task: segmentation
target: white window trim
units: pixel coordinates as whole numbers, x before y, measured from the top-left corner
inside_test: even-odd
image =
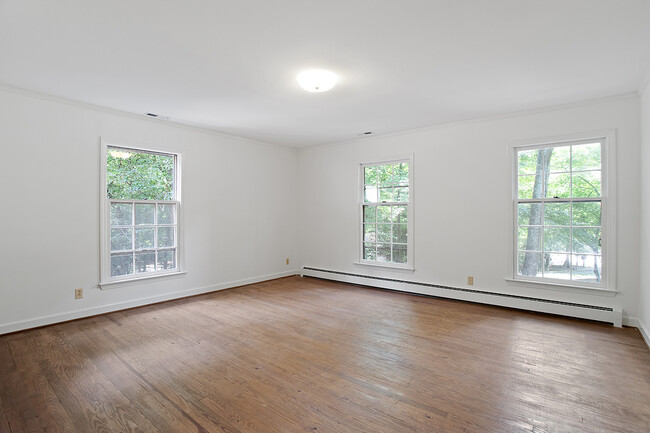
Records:
[[[100,141],[100,183],[99,187],[100,203],[100,278],[99,287],[103,289],[119,287],[146,280],[177,276],[186,274],[186,267],[184,243],[182,192],[183,179],[182,179],[184,159],[182,153],[167,149],[154,148],[140,145],[131,145],[122,141],[109,140],[102,137]],[[177,203],[177,233],[176,245],[177,251],[177,266],[175,270],[157,272],[149,274],[131,275],[123,277],[111,278],[110,273],[110,209],[106,191],[107,175],[106,169],[107,165],[107,151],[109,146],[121,147],[139,151],[172,154],[176,156],[174,192],[175,200],[172,201]]]
[[[414,238],[413,234],[414,220],[414,215],[413,211],[415,191],[413,179],[414,175],[414,153],[409,154],[397,155],[381,158],[364,160],[358,164],[358,216],[357,235],[358,261],[354,262],[355,265],[360,265],[367,266],[412,272],[415,270],[414,265]],[[408,220],[407,225],[407,263],[403,264],[365,260],[363,258],[363,211],[364,199],[363,195],[364,179],[363,166],[395,163],[408,160],[409,166],[409,201],[407,207]]]
[[[510,163],[510,169],[508,173],[508,229],[507,250],[508,254],[506,275],[505,280],[511,282],[519,282],[533,285],[540,288],[552,289],[563,288],[592,290],[604,292],[617,292],[616,286],[617,226],[616,166],[616,130],[605,130],[519,141],[511,144],[508,149],[508,156]],[[515,203],[517,202],[517,184],[515,180],[515,175],[518,171],[517,150],[524,148],[532,149],[591,139],[603,141],[603,146],[601,155],[602,167],[602,222],[602,250],[603,262],[606,266],[601,283],[582,283],[557,279],[521,276],[517,275],[515,247],[516,229]]]

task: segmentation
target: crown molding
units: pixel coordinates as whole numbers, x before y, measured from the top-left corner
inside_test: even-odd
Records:
[[[0,91],[12,93],[56,103],[68,105],[80,108],[104,113],[153,123],[159,125],[212,135],[217,137],[270,147],[292,152],[297,152],[296,148],[225,133],[213,129],[181,123],[177,121],[158,119],[139,114],[93,104],[50,94],[9,85],[4,83],[0,83]]]
[[[448,128],[493,121],[527,116],[532,115],[583,107],[622,100],[634,99],[638,99],[639,95],[636,91],[632,92],[594,99],[556,105],[535,108],[481,117],[465,120],[445,123],[419,128],[404,130],[347,140],[333,142],[299,148],[298,150],[302,152],[324,147],[354,144],[358,143],[369,142],[381,139],[428,132]]]

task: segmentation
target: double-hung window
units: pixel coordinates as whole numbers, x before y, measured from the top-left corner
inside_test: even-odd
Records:
[[[361,231],[362,235],[360,263],[407,268],[412,267],[412,194],[411,190],[412,180],[412,166],[411,159],[406,159],[377,163],[361,164],[361,186],[360,197]]]
[[[130,148],[103,143],[103,192],[102,203],[103,213],[102,224],[103,228],[102,241],[102,284],[169,274],[179,272],[179,213],[180,209],[179,178],[179,156],[175,154]]]
[[[514,229],[514,278],[516,279],[601,288],[607,288],[608,260],[607,227],[607,138],[603,137],[515,148]]]

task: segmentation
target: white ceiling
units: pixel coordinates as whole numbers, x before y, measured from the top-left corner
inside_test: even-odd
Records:
[[[0,83],[139,114],[150,112],[170,116],[172,121],[209,128],[221,132],[294,147],[301,147],[356,138],[365,130],[380,134],[637,91],[650,64],[650,0],[383,0],[180,0],[0,0]],[[314,94],[299,89],[294,76],[305,68],[327,68],[341,75],[340,83],[330,92]]]

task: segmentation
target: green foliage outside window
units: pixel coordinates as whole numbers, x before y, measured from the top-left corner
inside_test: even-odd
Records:
[[[572,144],[528,150],[518,151],[518,198],[532,201],[518,204],[518,223],[517,238],[518,260],[517,271],[520,275],[539,276],[595,282],[601,282],[602,257],[601,241],[602,231],[601,215],[602,175],[601,142],[584,144]]]
[[[178,265],[177,260],[177,215],[178,205],[174,203],[154,203],[116,202],[111,200],[124,200],[143,201],[147,200],[166,201],[175,201],[175,155],[153,153],[109,146],[106,155],[106,189],[110,212],[110,277],[118,277],[176,269]]]
[[[169,155],[127,151],[117,148],[109,148],[107,154],[107,198],[112,199],[143,200],[174,200],[174,157]]]
[[[363,233],[363,260],[404,264],[408,262],[408,235],[407,231],[409,191],[409,165],[407,161],[390,164],[369,165],[364,167],[363,172],[364,178]]]

